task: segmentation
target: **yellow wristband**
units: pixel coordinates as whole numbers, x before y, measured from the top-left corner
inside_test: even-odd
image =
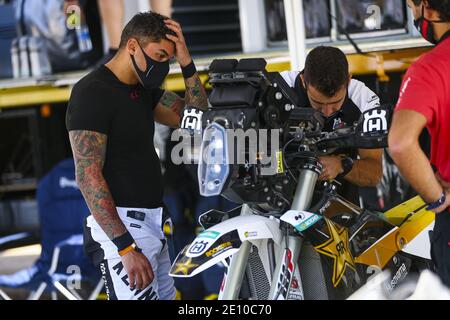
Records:
[[[131,251],[135,250],[136,246],[136,245],[134,242],[133,244],[120,251],[119,250],[119,254],[121,257],[125,255]]]

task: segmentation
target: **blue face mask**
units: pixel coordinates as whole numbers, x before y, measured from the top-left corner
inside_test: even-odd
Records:
[[[146,61],[147,66],[145,71],[141,71],[138,66],[133,55],[130,54],[133,65],[141,83],[146,89],[153,89],[160,88],[162,84],[167,76],[170,68],[169,61],[161,62],[154,60],[149,56],[145,52],[141,46],[138,41],[139,48],[140,47]]]

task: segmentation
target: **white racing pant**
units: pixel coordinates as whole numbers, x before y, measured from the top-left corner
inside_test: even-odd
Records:
[[[148,259],[152,266],[155,278],[152,283],[146,288],[142,290],[135,289],[131,290],[129,285],[127,273],[123,265],[116,246],[107,236],[92,216],[89,216],[86,221],[86,230],[85,241],[90,242],[86,247],[95,247],[97,252],[97,257],[101,256],[98,260],[105,284],[108,297],[109,300],[173,300],[176,294],[173,279],[168,275],[171,265],[168,250],[168,246],[162,229],[163,224],[167,221],[163,221],[163,209],[122,208],[118,207],[117,209],[119,216],[134,239],[137,245]]]

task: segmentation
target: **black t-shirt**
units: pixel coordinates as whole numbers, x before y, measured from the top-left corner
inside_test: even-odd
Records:
[[[107,147],[103,173],[117,207],[150,208],[162,207],[163,183],[159,160],[153,144],[154,130],[154,116],[153,111],[164,91],[160,89],[152,90],[146,90],[140,85],[127,85],[121,82],[107,66],[101,66],[82,79],[74,86],[70,99],[66,116],[66,126],[68,130],[83,130],[99,132],[107,135]]]

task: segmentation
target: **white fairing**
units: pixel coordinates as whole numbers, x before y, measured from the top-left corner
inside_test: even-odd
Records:
[[[217,233],[217,235],[214,239],[204,238],[201,233],[193,242],[188,250],[187,257],[195,257],[199,256],[204,252],[208,250],[217,239],[226,234],[235,230],[237,230],[241,241],[248,241],[264,239],[273,239],[275,243],[279,244],[281,240],[281,235],[279,229],[279,224],[277,220],[254,215],[247,216],[241,216],[227,220],[205,231]],[[200,241],[205,241],[208,243],[202,252],[194,254],[189,254],[190,249]]]
[[[409,254],[427,259],[431,259],[431,246],[429,234],[433,230],[435,222],[434,221],[421,231],[415,238],[410,241],[405,246],[402,251]]]
[[[183,250],[176,259],[176,262],[184,253],[187,258],[196,258],[201,256],[212,249],[217,240],[223,236],[236,230],[241,241],[249,241],[258,246],[268,242],[260,242],[265,239],[272,239],[276,245],[280,245],[282,237],[279,227],[279,221],[275,219],[270,219],[255,215],[249,215],[247,216],[240,216],[225,221],[207,230],[198,235],[191,244],[187,246],[186,250]],[[238,252],[240,249],[231,247],[220,251],[217,255],[212,257],[196,268],[188,277],[192,277],[198,274]],[[171,276],[178,277],[186,277],[186,276],[171,274]]]

